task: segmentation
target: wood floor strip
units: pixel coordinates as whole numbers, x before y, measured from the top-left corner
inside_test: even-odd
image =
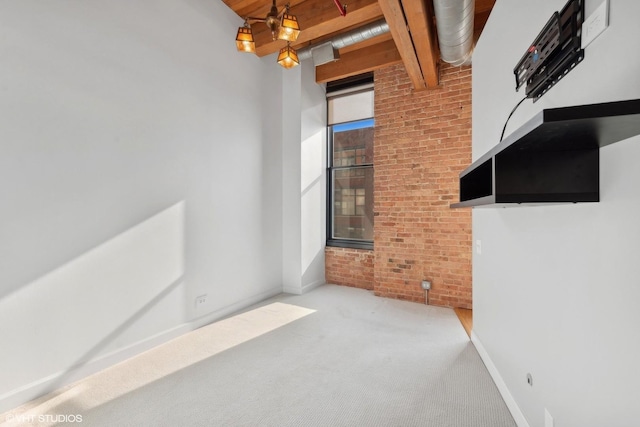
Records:
[[[458,308],[453,308],[467,334],[470,338],[473,324],[472,310],[468,309]]]

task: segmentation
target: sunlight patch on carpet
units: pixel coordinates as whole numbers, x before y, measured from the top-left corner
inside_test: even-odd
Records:
[[[0,419],[0,425],[13,426],[36,425],[40,427],[54,425],[61,421],[58,415],[69,416],[82,413],[89,409],[94,408],[201,361],[300,319],[317,311],[299,306],[276,302],[208,325],[186,334],[45,396],[6,413]]]

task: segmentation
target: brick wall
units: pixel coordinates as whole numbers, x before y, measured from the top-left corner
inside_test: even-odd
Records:
[[[325,248],[325,273],[327,283],[337,284],[370,290],[373,290],[374,278],[374,256],[373,251],[332,247]]]
[[[403,66],[395,65],[375,71],[374,204],[374,252],[350,249],[326,248],[326,282],[373,289],[376,295],[424,303],[425,295],[420,283],[424,279],[432,281],[432,289],[429,293],[429,304],[454,307],[471,308],[471,214],[469,209],[451,210],[449,204],[458,200],[458,175],[471,161],[471,67],[458,68],[442,65],[439,89],[414,92]]]
[[[471,161],[471,67],[456,68],[445,65],[441,69],[440,88],[414,92],[402,65],[396,65],[375,72],[375,108],[376,122],[374,142],[374,194],[375,214],[374,237],[375,256],[374,271],[374,290],[377,295],[420,302],[424,302],[425,295],[420,283],[424,279],[432,281],[432,289],[429,293],[429,304],[445,306],[471,308],[471,215],[469,209],[451,210],[449,204],[458,200],[458,175]]]

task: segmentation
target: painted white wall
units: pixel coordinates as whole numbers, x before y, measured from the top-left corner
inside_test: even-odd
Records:
[[[284,254],[283,261],[284,290],[289,293],[300,294],[325,283],[324,258],[324,250],[326,238],[326,122],[326,94],[324,85],[320,85],[315,82],[315,70],[312,61],[303,61],[300,67],[285,71],[283,77],[283,91],[285,95],[283,105],[284,114],[283,183]]]
[[[302,242],[301,229],[301,202],[300,191],[301,165],[300,161],[301,155],[301,124],[300,120],[301,102],[301,91],[302,77],[301,66],[284,71],[282,77],[283,81],[282,85],[287,89],[283,94],[282,105],[283,116],[282,120],[283,126],[283,145],[282,168],[283,180],[282,185],[283,201],[283,287],[285,292],[297,294],[301,294],[302,284],[301,280],[302,274],[300,256]]]
[[[315,68],[312,61],[308,60],[302,63],[301,124],[301,184],[300,188],[301,200],[301,260],[302,288],[304,292],[325,283],[325,263],[324,252],[326,240],[326,177],[327,131],[326,90],[324,84],[316,84],[315,79]]]
[[[482,253],[473,257],[474,313],[474,334],[497,371],[498,378],[525,419],[520,424],[543,427],[545,407],[554,419],[556,427],[625,427],[637,424],[639,418],[640,346],[637,329],[640,319],[637,303],[640,299],[640,258],[639,183],[640,136],[600,149],[601,203],[535,207],[473,209],[473,239],[482,241]],[[476,48],[473,59],[473,158],[477,158],[499,142],[500,133],[509,112],[523,96],[523,89],[516,94],[513,68],[554,11],[562,9],[566,0],[498,0]],[[528,99],[513,116],[507,129],[507,135],[543,108],[548,108],[640,98],[640,59],[631,46],[640,36],[637,18],[640,14],[640,3],[635,0],[611,0],[610,27],[585,50],[585,60],[535,104]],[[587,15],[599,5],[600,1],[586,0]],[[526,383],[526,373],[533,375],[533,388]]]
[[[232,39],[241,20],[221,2],[203,0],[75,1],[65,0],[0,2],[0,338],[0,412],[63,383],[129,356],[203,323],[282,291],[282,109],[269,107],[273,98],[282,99],[282,71],[273,61],[237,53]],[[208,294],[207,302],[196,309],[195,296]]]

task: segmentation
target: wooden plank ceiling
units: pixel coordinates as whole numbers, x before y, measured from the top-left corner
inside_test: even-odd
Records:
[[[325,42],[343,33],[384,18],[389,26],[390,32],[341,49],[340,60],[316,67],[316,81],[321,82],[333,81],[370,71],[393,64],[403,62],[414,88],[418,90],[437,87],[439,74],[438,65],[440,61],[432,0],[345,0],[340,2],[347,5],[347,15],[342,17],[333,0],[289,0],[291,14],[296,15],[302,31],[293,46],[297,50]],[[270,10],[272,0],[223,0],[242,20],[246,17],[265,17]],[[284,41],[272,41],[269,29],[262,23],[252,23],[257,55],[262,56],[273,54],[286,45]],[[475,14],[474,19],[475,41],[478,38],[496,0],[475,0]],[[277,0],[277,6],[280,11],[287,0]]]

